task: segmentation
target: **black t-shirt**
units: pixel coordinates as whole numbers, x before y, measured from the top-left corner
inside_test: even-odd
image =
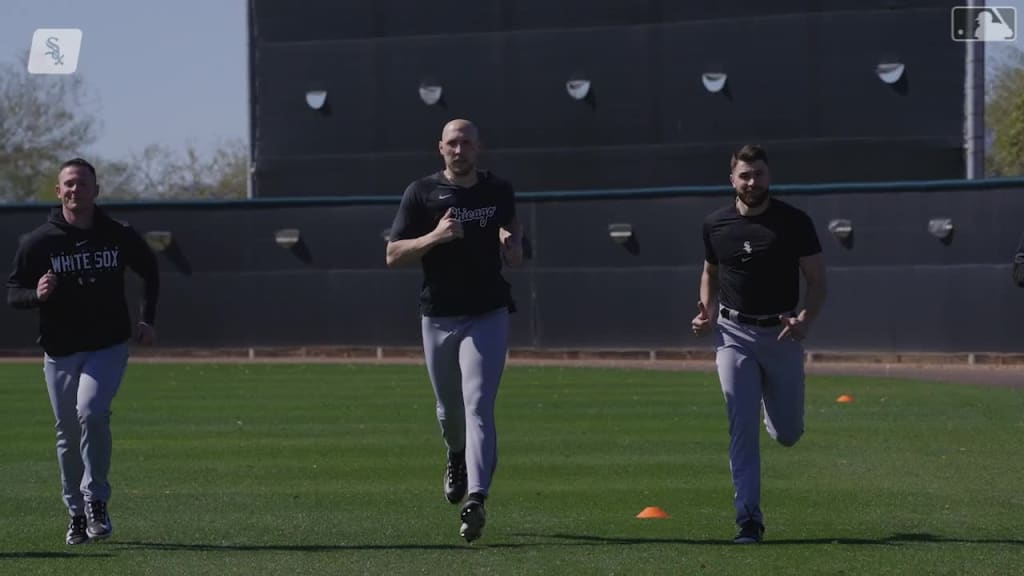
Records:
[[[510,287],[501,274],[502,264],[498,229],[508,225],[515,215],[514,192],[510,184],[486,171],[480,171],[475,186],[465,188],[453,185],[439,172],[413,182],[406,189],[389,235],[393,241],[420,237],[434,230],[446,211],[451,207],[463,227],[465,237],[432,247],[422,258],[424,277],[420,298],[420,311],[425,316],[454,316],[479,314],[503,307],[512,307]]]
[[[798,304],[800,293],[799,259],[822,251],[813,223],[805,212],[777,199],[771,199],[768,208],[761,214],[754,216],[740,216],[734,203],[710,214],[704,221],[703,234],[706,261],[718,267],[721,305],[751,315],[766,315],[782,313],[794,310]]]

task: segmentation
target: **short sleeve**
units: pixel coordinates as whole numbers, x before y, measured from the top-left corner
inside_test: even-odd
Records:
[[[797,213],[795,247],[797,256],[802,258],[822,252],[822,248],[814,226],[813,222],[807,214],[801,211]]]
[[[417,192],[418,186],[415,182],[408,186],[403,195],[389,234],[390,241],[417,238],[429,231],[422,231],[423,213],[423,205]]]
[[[500,225],[504,227],[510,224],[516,216],[515,192],[513,187],[508,183],[504,188],[502,196],[503,198],[503,216]]]
[[[718,265],[719,262],[711,241],[711,226],[709,222],[705,220],[703,224],[702,230],[705,255],[705,260],[712,265]]]

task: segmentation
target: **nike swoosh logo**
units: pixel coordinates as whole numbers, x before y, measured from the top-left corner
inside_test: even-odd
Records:
[[[741,262],[745,262],[744,263],[749,261],[752,260],[752,256],[747,256],[749,257],[743,257],[741,258]]]
[[[87,241],[89,240],[82,240],[84,241],[79,241],[74,244],[76,245],[74,246],[79,247],[89,242]]]
[[[446,195],[441,195],[440,194],[439,199],[446,199],[452,196],[453,194],[450,193]]]

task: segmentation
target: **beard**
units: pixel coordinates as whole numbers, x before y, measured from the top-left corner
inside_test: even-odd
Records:
[[[475,164],[465,160],[460,160],[458,161],[454,161],[449,164],[447,168],[453,175],[460,176],[465,176],[472,173],[475,169]]]
[[[763,205],[769,198],[768,188],[756,189],[748,193],[737,192],[736,196],[739,201],[751,208],[755,208]]]

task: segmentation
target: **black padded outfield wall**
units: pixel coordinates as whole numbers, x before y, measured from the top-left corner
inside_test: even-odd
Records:
[[[673,0],[440,0],[305,0],[250,0],[251,127],[256,197],[399,194],[412,179],[439,168],[436,145],[442,125],[455,116],[477,121],[488,150],[486,163],[525,190],[546,190],[718,184],[725,180],[724,160],[739,144],[753,140],[769,146],[777,176],[785,182],[885,181],[963,177],[964,44],[950,40],[951,0],[819,0],[692,2]],[[904,63],[904,77],[895,85],[884,84],[875,73],[878,63]],[[565,84],[574,74],[591,80],[591,99],[571,100]],[[417,89],[424,82],[443,86],[443,100],[435,106],[424,105]],[[728,76],[723,92],[708,93],[701,80],[704,72],[724,72]],[[304,97],[309,90],[327,91],[323,109],[311,110]]]
[[[387,203],[346,206],[330,199],[315,202],[278,201],[172,205],[114,205],[112,214],[130,221],[143,231],[171,231],[175,243],[159,257],[164,281],[158,324],[163,347],[315,346],[418,346],[417,304],[420,269],[393,270],[385,268],[383,236],[395,212],[397,199],[381,198]],[[1024,290],[1011,282],[1010,263],[1024,229],[1024,181],[1013,181],[999,188],[897,191],[867,188],[829,192],[780,189],[780,196],[809,211],[823,243],[831,288],[828,304],[807,347],[816,350],[1021,352],[1024,347]],[[729,191],[715,190],[664,197],[612,197],[601,199],[520,200],[520,213],[533,244],[533,259],[522,268],[507,273],[520,309],[512,321],[512,346],[534,348],[692,348],[710,345],[689,334],[703,254],[699,227],[704,215],[729,200]],[[44,207],[0,207],[0,259],[11,263],[17,238],[46,218]],[[0,349],[32,347],[35,330],[34,314],[0,308]],[[631,224],[636,241],[631,251],[609,239],[609,224]],[[833,219],[849,219],[853,225],[852,243],[842,244],[827,229]],[[300,229],[302,244],[287,250],[275,243],[274,231],[287,228]],[[929,220],[947,218],[953,223],[953,235],[944,242],[928,233]]]

